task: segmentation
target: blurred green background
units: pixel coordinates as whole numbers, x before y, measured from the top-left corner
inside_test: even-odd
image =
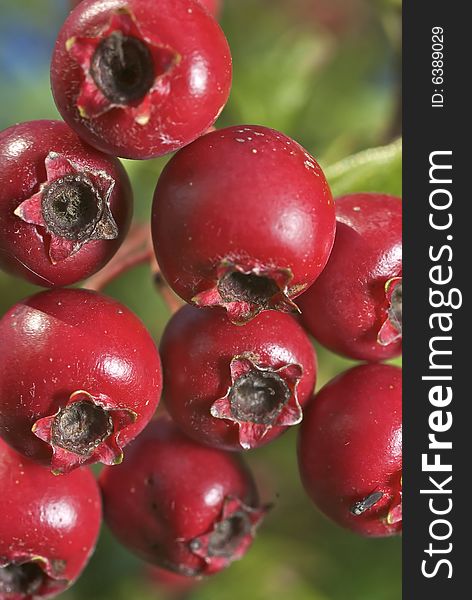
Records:
[[[322,164],[335,194],[371,190],[401,195],[400,90],[401,5],[399,0],[224,0],[221,24],[230,42],[234,63],[234,81],[231,99],[217,125],[256,123],[279,129],[301,142]],[[276,499],[276,506],[261,529],[258,537],[246,558],[184,596],[193,600],[396,600],[401,599],[401,544],[399,539],[366,540],[344,531],[322,517],[304,495],[297,473],[295,450],[296,431],[291,431],[269,446],[246,455],[256,474],[264,500]],[[68,0],[0,0],[0,130],[18,121],[58,117],[49,90],[49,60],[56,34],[68,11]],[[169,593],[149,581],[142,563],[113,541],[105,529],[95,554],[83,576],[74,587],[60,597],[66,600],[149,600],[169,597]],[[158,341],[170,313],[154,291],[147,267],[140,267],[111,284],[105,291],[130,306],[143,320]],[[148,219],[155,182],[167,159],[140,162],[124,161],[134,185],[137,220]],[[38,289],[0,273],[0,310],[2,314],[16,301]],[[319,348],[320,369],[318,387],[351,364]]]

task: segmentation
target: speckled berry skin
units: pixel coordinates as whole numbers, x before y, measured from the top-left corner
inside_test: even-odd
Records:
[[[276,423],[296,424],[302,419],[302,407],[311,396],[316,382],[317,365],[315,351],[302,328],[291,315],[270,311],[261,314],[244,326],[230,324],[223,309],[201,309],[186,305],[174,315],[165,329],[160,347],[163,364],[166,407],[177,425],[188,435],[202,443],[228,450],[240,450],[254,448],[269,442],[282,434],[288,427]],[[295,370],[291,396],[287,403],[290,410],[288,418],[281,412],[270,419],[264,419],[266,425],[257,425],[257,419],[238,419],[230,405],[231,390],[240,374],[235,366],[238,360],[248,363],[248,369],[243,369],[243,378],[246,371],[261,369],[263,373],[277,372],[284,378],[284,370]],[[226,419],[221,412],[222,408],[227,409]],[[251,405],[246,405],[246,414]]]
[[[401,399],[401,369],[390,365],[369,364],[355,367],[345,372],[327,384],[307,406],[299,435],[298,457],[301,476],[305,489],[317,507],[326,515],[341,526],[365,536],[389,536],[400,532],[402,527],[401,514],[402,424]]]
[[[87,277],[99,270],[115,253],[128,231],[132,213],[132,194],[128,177],[119,161],[98,151],[84,143],[67,125],[59,121],[42,120],[18,124],[0,132],[0,268],[40,286],[47,287],[70,285]],[[93,179],[117,229],[108,235],[109,239],[98,239],[97,228],[90,232],[89,239],[79,241],[77,248],[72,241],[52,234],[44,224],[39,226],[33,206],[23,212],[22,217],[17,214],[26,201],[33,198],[46,186],[59,178],[65,172],[80,174]],[[37,196],[38,205],[42,200]]]
[[[334,239],[335,227],[335,211],[329,187],[319,165],[300,145],[281,133],[264,127],[251,125],[230,127],[207,134],[177,153],[166,166],[158,182],[154,197],[152,223],[155,252],[164,276],[175,292],[186,301],[201,306],[224,306],[232,322],[243,323],[263,310],[272,309],[288,312],[297,310],[292,300],[316,280],[327,262]],[[228,279],[235,276],[237,280],[228,288]]]
[[[51,80],[53,95],[58,109],[64,119],[87,142],[105,152],[118,156],[137,159],[144,159],[167,154],[191,142],[213,125],[226,103],[231,86],[232,70],[230,51],[225,37],[217,22],[197,0],[83,0],[70,14],[58,36],[51,64]],[[97,47],[114,32],[138,40],[138,51],[130,50],[130,60],[122,74],[112,70],[105,68],[98,77],[93,65]],[[110,93],[110,85],[113,78],[119,82],[120,94]]]
[[[251,475],[237,455],[199,445],[182,434],[166,416],[151,423],[129,448],[126,460],[116,468],[105,468],[100,477],[106,522],[120,542],[147,562],[189,577],[212,574],[228,566],[230,562],[242,557],[252,542],[256,528],[266,511],[259,503],[256,487]],[[218,544],[211,536],[221,536]],[[240,524],[233,530],[232,525]]]
[[[16,304],[0,319],[0,436],[18,451],[58,472],[66,472],[80,465],[101,461],[107,464],[114,464],[122,459],[122,448],[142,430],[151,418],[159,401],[161,389],[161,369],[158,351],[150,335],[136,316],[119,302],[97,293],[75,289],[64,289],[40,293]],[[62,416],[64,411],[84,407],[94,414],[96,409],[105,426],[101,441],[86,451],[72,451],[67,444],[57,441],[57,415]]]
[[[0,488],[2,492],[2,517],[0,521],[0,599],[5,600],[29,600],[52,597],[69,587],[81,573],[94,550],[101,523],[101,503],[99,489],[91,472],[86,467],[61,478],[55,477],[46,469],[19,455],[0,440]],[[29,592],[12,591],[12,583],[18,580],[19,572],[13,573],[17,569],[23,573],[22,580],[28,579]]]
[[[379,361],[394,357],[401,353],[401,335],[392,326],[389,320],[390,297],[397,285],[401,285],[402,265],[402,204],[400,198],[380,194],[364,193],[349,195],[336,199],[337,228],[335,242],[328,264],[319,279],[296,300],[302,312],[302,321],[307,330],[323,345],[335,352],[350,358],[369,361]]]

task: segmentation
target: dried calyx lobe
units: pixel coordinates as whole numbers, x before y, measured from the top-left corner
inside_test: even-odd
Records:
[[[269,371],[263,371],[257,370],[240,376],[233,384],[229,396],[232,414],[237,420],[262,424],[270,424],[288,401],[291,395],[290,390],[285,381],[276,373]]]
[[[223,300],[227,302],[236,302],[241,301],[254,303],[262,307],[266,306],[272,297],[280,291],[277,285],[271,278],[250,273],[249,274],[236,271],[228,273],[222,277],[218,284],[218,289]]]
[[[97,86],[110,102],[117,105],[128,104],[141,100],[148,92],[153,84],[155,76],[153,59],[150,50],[144,42],[135,37],[123,35],[120,31],[115,31],[109,36],[102,40],[95,50],[92,60],[90,70],[91,75]]]
[[[52,431],[52,443],[65,449],[80,455],[87,455],[110,435],[113,429],[113,424],[110,415],[101,407],[87,401],[79,401],[61,410],[54,420]]]
[[[62,177],[54,181],[45,188],[42,197],[42,213],[49,230],[54,234],[67,239],[80,241],[88,236],[93,230],[100,218],[103,210],[103,199],[91,182],[85,175],[75,174]]]
[[[20,564],[12,564],[4,567],[0,567],[0,597],[17,594],[27,597],[31,596],[38,592],[46,580],[47,576],[38,564],[31,562]]]

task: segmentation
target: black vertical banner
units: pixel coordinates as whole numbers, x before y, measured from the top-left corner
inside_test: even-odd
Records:
[[[404,2],[404,179],[404,245],[405,251],[404,368],[404,478],[403,599],[408,600],[456,599],[470,596],[469,576],[471,572],[472,508],[471,504],[472,458],[472,392],[468,375],[472,377],[471,324],[468,280],[472,271],[471,184],[468,180],[472,175],[470,64],[472,53],[471,29],[462,4],[433,0],[422,2],[412,0]]]

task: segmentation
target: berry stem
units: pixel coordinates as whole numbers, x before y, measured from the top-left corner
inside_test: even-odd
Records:
[[[173,292],[164,279],[161,274],[159,270],[153,273],[153,279],[156,289],[162,298],[169,310],[172,315],[176,313],[185,303]]]
[[[153,251],[151,261],[151,271],[153,276],[153,280],[156,290],[163,300],[172,315],[174,314],[185,304],[173,291],[162,276],[161,271],[154,252]]]
[[[114,257],[116,258],[120,258],[120,260],[113,261],[98,273],[90,278],[84,283],[83,287],[90,290],[97,291],[101,291],[114,280],[126,272],[142,264],[149,262],[150,258],[150,253],[149,249],[146,249],[136,252],[123,257]]]
[[[147,225],[141,224],[134,224],[123,244],[114,257],[96,274],[86,280],[82,286],[83,288],[95,291],[101,291],[114,280],[126,272],[142,264],[151,262],[153,252],[152,250],[150,229]]]
[[[172,315],[184,304],[170,289],[160,273],[160,269],[154,254],[150,228],[147,224],[135,223],[120,249],[104,268],[84,282],[82,287],[86,289],[99,292],[104,290],[109,284],[122,275],[132,269],[143,264],[149,264],[153,277],[156,289],[163,299]]]

